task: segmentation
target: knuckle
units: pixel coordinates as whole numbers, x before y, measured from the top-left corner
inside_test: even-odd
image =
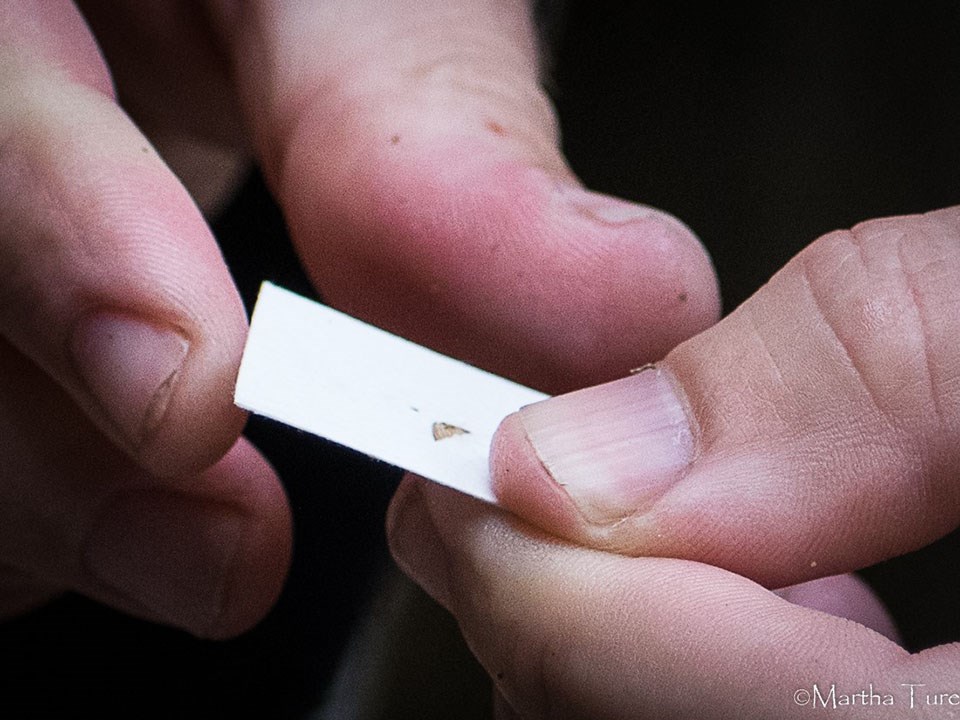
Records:
[[[846,365],[877,410],[891,423],[915,436],[920,430],[939,432],[949,427],[956,431],[960,417],[960,358],[955,341],[960,325],[960,251],[956,231],[941,221],[921,216],[872,220],[826,236],[813,245],[802,264],[805,281],[841,364]]]

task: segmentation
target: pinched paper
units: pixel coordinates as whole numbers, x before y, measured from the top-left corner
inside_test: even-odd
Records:
[[[266,282],[262,284],[236,384],[235,401],[239,407],[301,429],[489,502],[495,502],[487,466],[491,439],[501,420],[521,407],[547,398],[544,394],[432,351]]]

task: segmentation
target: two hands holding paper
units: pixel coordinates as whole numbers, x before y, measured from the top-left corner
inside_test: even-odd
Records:
[[[526,409],[503,424],[491,454],[501,511],[411,478],[400,489],[388,521],[399,564],[454,614],[509,706],[525,717],[637,717],[645,714],[790,717],[796,682],[935,682],[955,677],[960,657],[948,647],[911,656],[879,634],[803,605],[889,629],[883,611],[858,582],[844,575],[777,594],[768,590],[843,573],[932,542],[958,523],[958,292],[960,210],[877,221],[819,239],[743,307],[711,329],[720,305],[709,260],[685,226],[659,211],[585,192],[558,154],[554,116],[539,86],[535,33],[523,3],[395,3],[82,3],[91,31],[71,4],[18,1],[0,7],[1,257],[5,273],[0,305],[0,439],[4,464],[0,525],[1,610],[12,615],[70,588],[138,615],[218,638],[240,632],[261,617],[278,593],[289,557],[289,512],[274,472],[239,433],[243,421],[230,396],[246,328],[235,290],[193,196],[202,201],[229,185],[231,162],[248,148],[264,166],[306,267],[333,305],[439,350],[552,393],[625,375],[633,367],[664,357],[655,369]],[[110,60],[133,120],[118,107],[100,48]]]

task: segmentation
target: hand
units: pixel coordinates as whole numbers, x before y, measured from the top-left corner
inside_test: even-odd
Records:
[[[273,470],[238,434],[244,418],[231,404],[231,391],[245,332],[243,309],[196,203],[214,208],[250,152],[262,165],[280,202],[307,269],[331,304],[454,355],[553,391],[613,377],[715,321],[719,300],[709,262],[691,232],[665,213],[583,191],[558,153],[554,115],[538,84],[537,49],[529,9],[523,2],[393,3],[372,2],[81,2],[83,16],[71,3],[16,0],[0,8],[0,266],[6,271],[0,295],[1,382],[0,611],[9,616],[69,588],[145,617],[218,638],[239,632],[260,618],[278,594],[290,553],[290,513]]]
[[[717,326],[680,345],[657,366],[621,380],[533,405],[506,420],[495,438],[491,461],[497,497],[517,518],[414,479],[405,481],[390,511],[391,544],[399,563],[456,616],[468,641],[513,709],[525,718],[748,717],[808,717],[814,691],[852,695],[871,688],[900,707],[890,717],[908,716],[911,684],[916,692],[956,692],[960,651],[949,645],[911,655],[882,634],[834,616],[846,616],[893,634],[880,606],[845,573],[918,548],[953,530],[960,519],[958,432],[960,428],[960,283],[960,207],[920,216],[877,220],[821,238],[786,266],[769,284]],[[808,582],[783,594],[833,614],[800,607],[768,589]],[[877,717],[877,709],[860,705],[851,716]]]

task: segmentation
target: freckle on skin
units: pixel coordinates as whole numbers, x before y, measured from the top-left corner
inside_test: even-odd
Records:
[[[490,119],[485,122],[485,127],[493,133],[499,136],[505,136],[506,132],[505,128],[499,123]]]
[[[678,295],[678,301],[682,303],[686,302],[688,298],[687,293],[683,292],[682,292]]]
[[[394,145],[398,144],[400,140],[400,136],[397,134],[395,134],[391,136],[390,140],[391,144],[395,144]]]

